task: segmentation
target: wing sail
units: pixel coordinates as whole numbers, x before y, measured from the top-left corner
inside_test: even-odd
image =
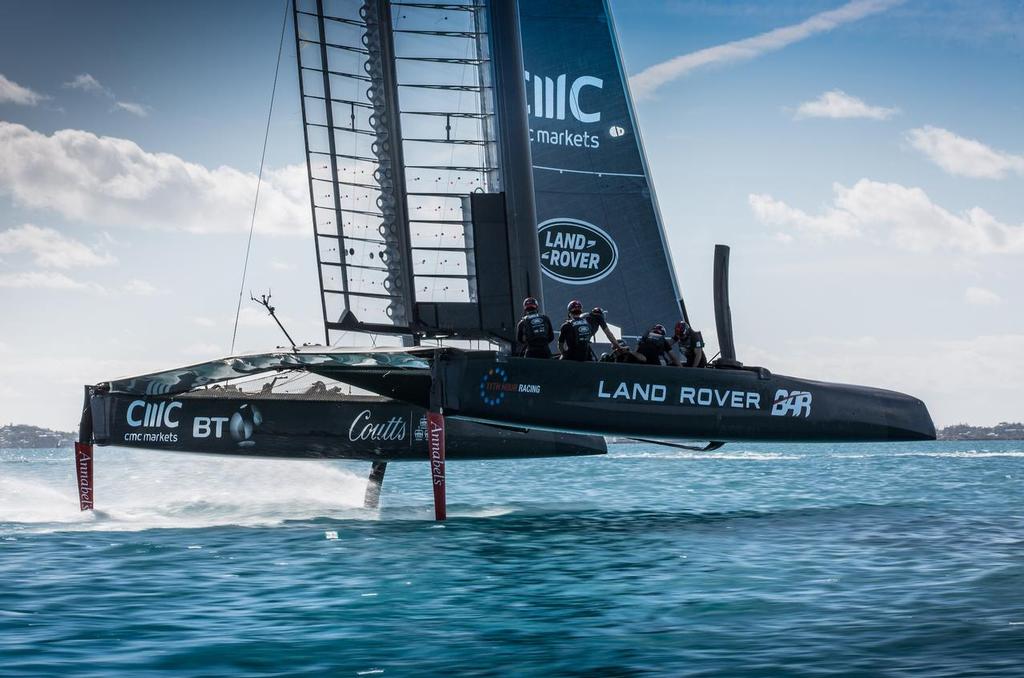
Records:
[[[589,306],[600,305],[609,311],[610,321],[629,335],[641,334],[655,322],[668,323],[682,317],[681,299],[646,160],[608,5],[604,0],[520,0],[520,5],[538,222],[538,235],[545,299],[553,308],[577,297]]]

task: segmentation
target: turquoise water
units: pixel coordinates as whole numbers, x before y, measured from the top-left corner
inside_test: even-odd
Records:
[[[97,513],[78,513],[70,451],[0,451],[0,676],[354,676],[358,675],[623,676],[1023,675],[1024,664],[1024,443],[973,442],[838,446],[735,445],[706,455],[635,445],[614,446],[608,458],[450,464],[448,523],[431,522],[430,483],[425,463],[389,467],[380,512],[360,508],[367,464],[241,460],[103,449],[97,451]]]

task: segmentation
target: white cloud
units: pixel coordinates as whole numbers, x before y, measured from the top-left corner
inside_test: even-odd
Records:
[[[861,179],[853,186],[848,188],[838,183],[833,184],[833,203],[820,214],[812,215],[765,194],[750,194],[747,199],[757,219],[770,226],[790,228],[814,237],[848,238],[865,237],[904,249],[923,252],[939,249],[954,250],[977,254],[1007,254],[1024,253],[1024,224],[1012,225],[1001,223],[981,207],[974,207],[960,214],[954,214],[934,203],[921,188]]]
[[[192,318],[192,322],[199,326],[204,327],[213,327],[217,324],[214,320],[207,317],[198,316]]]
[[[186,231],[196,233],[247,232],[256,186],[257,176],[225,166],[210,169],[167,153],[149,153],[130,140],[99,136],[80,130],[60,130],[49,136],[0,120],[0,193],[9,193],[20,206],[53,210],[66,217],[101,227],[118,226]],[[308,187],[305,165],[293,165],[264,172],[256,223],[257,232],[278,235],[307,235],[309,227]]]
[[[157,293],[159,290],[149,282],[139,279],[133,279],[124,285],[123,289],[126,293],[139,296],[151,296]]]
[[[800,104],[796,112],[795,118],[809,118],[813,117],[841,119],[850,118],[865,118],[879,120],[884,120],[899,112],[899,109],[869,105],[859,98],[849,95],[841,90],[836,89],[821,94],[817,99]]]
[[[99,82],[95,77],[87,73],[83,73],[78,75],[71,81],[64,83],[64,87],[74,89],[80,90],[85,92],[102,94],[109,97],[113,97],[113,93]]]
[[[118,109],[123,110],[133,115],[140,117],[147,117],[149,108],[145,106],[137,103],[121,101],[116,101],[114,105]]]
[[[679,56],[649,67],[630,78],[631,89],[638,98],[650,97],[661,86],[699,68],[713,64],[736,62],[755,58],[765,53],[778,50],[792,44],[843,25],[886,10],[900,3],[903,0],[855,0],[835,9],[819,13],[800,23],[775,29],[759,35],[707,48]]]
[[[910,130],[907,134],[907,139],[914,148],[923,153],[934,163],[950,174],[976,178],[987,178],[1000,179],[1013,171],[1024,176],[1024,155],[1017,155],[994,149],[977,140],[963,137],[944,129],[930,126]]]
[[[975,305],[991,306],[1001,304],[1003,300],[997,293],[985,288],[972,286],[967,288],[965,292],[965,298],[968,303]]]
[[[101,266],[113,263],[117,260],[108,254],[98,252],[84,243],[64,235],[53,229],[40,227],[30,224],[20,226],[0,232],[0,254],[10,254],[22,251],[30,252],[37,266],[61,268],[65,269],[78,266]]]
[[[79,290],[89,289],[95,291],[102,291],[100,287],[94,284],[76,281],[61,273],[49,271],[34,271],[32,272],[10,273],[0,273],[0,287],[7,288],[34,289]]]
[[[0,74],[0,103],[12,103],[33,106],[48,98],[28,88],[11,81],[2,74]]]

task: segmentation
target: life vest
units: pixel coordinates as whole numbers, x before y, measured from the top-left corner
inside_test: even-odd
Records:
[[[587,317],[581,317],[570,320],[571,324],[575,331],[577,344],[580,345],[586,344],[590,342],[593,336],[593,331]]]
[[[551,330],[548,318],[538,313],[532,313],[523,316],[524,325],[523,330],[524,337],[526,344],[532,347],[537,347],[548,344]]]

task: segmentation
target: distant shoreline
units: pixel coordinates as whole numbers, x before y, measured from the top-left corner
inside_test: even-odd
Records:
[[[0,427],[0,448],[17,449],[40,449],[66,447],[72,446],[76,436],[71,432],[58,431],[29,425],[8,424]],[[994,426],[987,427],[959,424],[946,427],[938,430],[938,441],[981,441],[1004,440],[1024,440],[1024,423],[1003,422]]]

